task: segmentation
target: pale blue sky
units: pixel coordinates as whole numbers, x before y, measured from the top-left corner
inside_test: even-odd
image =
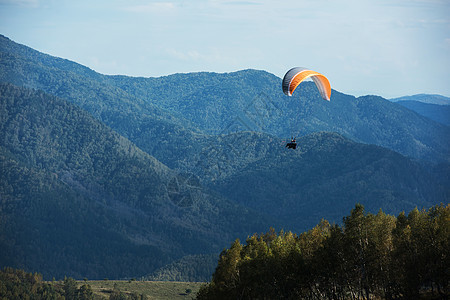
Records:
[[[421,93],[435,93],[450,97],[450,0],[250,0],[246,1],[204,0],[145,1],[137,0],[0,0],[0,33],[19,43],[24,44],[42,52],[74,61],[89,67],[100,73],[150,77],[199,71],[228,72],[251,68],[268,71],[281,78],[288,69],[295,66],[308,67],[329,77],[333,89],[356,96],[374,94],[388,98]]]

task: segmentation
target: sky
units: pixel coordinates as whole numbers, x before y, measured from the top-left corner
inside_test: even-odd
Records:
[[[340,92],[357,96],[372,94],[390,98],[422,93],[439,94],[450,97],[450,0],[202,0],[143,1],[134,0],[0,0],[0,33],[14,41],[45,53],[77,62],[103,74],[156,77],[179,73],[206,71],[222,73],[250,69],[264,70],[282,78],[291,67],[306,67],[324,74],[330,80],[332,88]]]

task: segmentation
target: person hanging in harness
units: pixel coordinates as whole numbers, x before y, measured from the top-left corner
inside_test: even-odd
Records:
[[[296,139],[294,136],[289,143],[287,143],[285,147],[286,147],[290,149],[296,149],[297,144],[296,143]]]

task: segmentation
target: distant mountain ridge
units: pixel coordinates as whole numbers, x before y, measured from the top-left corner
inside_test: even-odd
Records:
[[[416,95],[397,97],[399,98],[394,98],[388,99],[393,102],[412,101],[416,101],[424,103],[442,105],[450,105],[450,98],[441,95],[433,94],[416,94]]]
[[[399,104],[417,113],[430,119],[445,125],[450,126],[450,98],[439,95],[429,94],[416,94],[418,95],[407,96],[395,98],[389,100]]]
[[[204,72],[185,74],[177,74],[156,78],[141,78],[101,75],[89,69],[58,58],[54,58],[13,42],[5,37],[1,37],[0,81],[17,85],[41,89],[46,92],[68,100],[88,111],[95,117],[132,141],[142,149],[173,168],[177,168],[185,153],[189,156],[198,152],[205,134],[214,135],[246,130],[269,133],[280,138],[303,135],[319,131],[337,132],[353,140],[382,146],[415,158],[433,161],[450,161],[449,147],[450,129],[412,114],[407,110],[380,97],[370,96],[356,98],[333,90],[331,102],[322,101],[314,84],[307,82],[300,86],[294,97],[287,97],[280,90],[280,79],[265,71],[247,70],[222,74]],[[156,143],[149,143],[149,130],[156,127],[161,128],[152,138]],[[185,143],[186,135],[193,139],[195,143]],[[181,157],[177,157],[180,148],[184,149]],[[158,143],[164,143],[164,149],[157,147]]]
[[[446,105],[430,104],[417,101],[410,101],[405,100],[397,103],[424,116],[430,119],[445,125],[450,126],[450,105]]]

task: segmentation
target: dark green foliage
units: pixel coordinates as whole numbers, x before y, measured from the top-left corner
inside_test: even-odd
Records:
[[[75,280],[71,278],[65,278],[64,281],[63,289],[65,298],[68,299],[75,299],[78,293],[77,284]]]
[[[419,114],[448,126],[450,126],[450,105],[443,105],[424,103],[417,101],[400,101],[397,103],[405,107],[418,113]]]
[[[216,254],[201,254],[199,255],[190,255],[183,258],[163,267],[164,268],[159,269],[152,274],[143,278],[144,280],[159,281],[201,282],[206,282],[211,280],[211,276],[214,271],[215,264],[217,263],[218,255]]]
[[[187,145],[183,154],[189,155],[192,151],[183,138],[196,139],[198,130],[190,124],[181,114],[163,109],[151,103],[146,98],[138,98],[124,89],[116,87],[115,81],[121,78],[120,76],[107,76],[99,74],[90,69],[70,61],[49,56],[15,43],[0,34],[0,82],[7,82],[15,85],[42,90],[48,93],[65,99],[84,109],[97,119],[101,121],[122,135],[130,139],[138,146],[145,151],[156,156],[162,151],[165,159],[161,160],[170,166],[178,157],[180,143]],[[138,78],[135,83],[137,87],[142,80]],[[148,95],[148,90],[141,91]],[[152,99],[156,95],[149,95]]]
[[[406,217],[403,212],[397,218],[385,214],[380,210],[376,215],[365,212],[362,205],[356,205],[349,216],[344,217],[344,226],[330,225],[327,221],[323,221],[311,230],[298,236],[290,232],[281,232],[277,235],[273,230],[263,235],[254,235],[248,238],[244,246],[237,239],[230,248],[222,252],[211,282],[200,290],[197,299],[418,299],[429,294],[444,299],[450,295],[450,281],[447,273],[449,269],[448,249],[450,241],[450,205],[435,206],[428,210],[414,210]]]
[[[93,118],[86,112],[65,101],[42,92],[0,84],[0,108],[2,112],[0,126],[0,149],[1,177],[0,202],[2,229],[0,233],[0,262],[2,266],[25,267],[42,272],[48,278],[68,275],[78,278],[117,278],[145,275],[180,257],[203,252],[217,252],[231,236],[245,236],[249,229],[257,229],[262,219],[254,214],[252,221],[247,217],[250,212],[215,196],[188,175],[179,175],[162,164],[127,140]]]
[[[355,143],[335,133],[316,133],[298,139],[298,148],[294,151],[284,148],[264,134],[240,133],[218,139],[218,144],[207,148],[203,151],[196,170],[201,178],[211,179],[211,187],[237,202],[261,211],[279,220],[283,220],[281,227],[293,230],[304,230],[313,226],[322,218],[337,222],[359,201],[371,212],[376,212],[380,208],[391,214],[396,214],[405,209],[412,210],[415,206],[428,207],[448,198],[450,184],[449,177],[444,175],[448,171],[437,172],[392,151],[380,147]]]
[[[435,207],[425,213],[416,209],[410,212],[407,216],[404,214],[399,215],[393,235],[394,250],[393,255],[394,268],[404,271],[398,274],[398,288],[410,299],[417,297],[421,287],[425,285],[432,288],[435,292],[442,296],[445,295],[449,296],[449,278],[448,273],[450,269],[450,264],[448,254],[448,250],[450,246],[450,213],[448,205],[446,208],[440,207]]]
[[[114,289],[111,294],[109,298],[109,300],[126,300],[128,299],[126,295],[122,292],[120,290]]]
[[[3,299],[50,299],[54,300],[58,299],[73,300],[90,300],[94,299],[93,293],[91,288],[88,284],[84,284],[79,287],[76,281],[71,278],[65,278],[63,282],[59,282],[47,283],[42,280],[42,275],[37,273],[33,274],[24,271],[11,268],[5,268],[0,271],[0,298]]]

